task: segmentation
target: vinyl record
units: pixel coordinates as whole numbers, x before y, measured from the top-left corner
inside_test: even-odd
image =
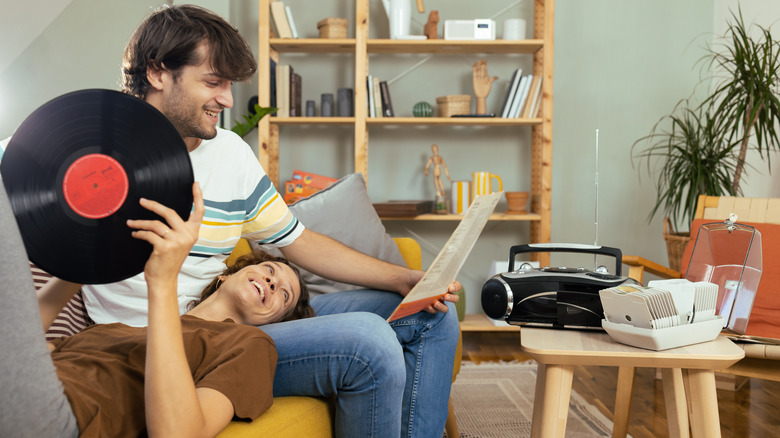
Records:
[[[115,282],[142,272],[153,247],[147,242],[133,238],[125,222],[129,219],[160,219],[157,215],[141,207],[138,200],[142,197],[157,201],[173,209],[183,218],[188,218],[192,207],[193,172],[186,146],[178,132],[164,115],[144,101],[116,91],[93,89],[69,93],[49,101],[34,112],[23,122],[10,141],[0,163],[0,172],[30,260],[54,276],[76,283],[99,284]]]

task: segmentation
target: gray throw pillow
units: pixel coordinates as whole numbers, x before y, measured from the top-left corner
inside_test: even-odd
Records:
[[[362,173],[353,173],[342,178],[327,188],[308,197],[300,200],[289,206],[294,215],[309,229],[332,238],[360,252],[405,267],[405,263],[394,241],[387,233],[368,196]],[[301,269],[302,276],[313,295],[348,290],[358,289],[359,287],[326,279],[305,270]],[[262,249],[276,256],[281,256],[279,249],[263,246]],[[256,245],[253,241],[252,246]]]

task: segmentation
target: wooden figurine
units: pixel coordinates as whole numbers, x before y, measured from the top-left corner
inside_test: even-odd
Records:
[[[426,35],[429,40],[438,38],[438,31],[439,15],[437,9],[430,12],[427,23],[424,25],[424,29],[423,33]]]
[[[431,148],[433,153],[426,164],[424,172],[427,177],[429,167],[433,166],[434,187],[435,187],[436,196],[434,204],[434,213],[442,214],[446,214],[448,211],[446,203],[446,196],[444,186],[441,179],[442,167],[447,178],[450,182],[452,181],[444,159],[438,154],[438,146],[434,143]]]
[[[487,71],[487,60],[481,60],[473,64],[473,86],[476,99],[476,114],[486,114],[486,99],[490,92],[492,83],[499,78],[497,76],[489,77]]]

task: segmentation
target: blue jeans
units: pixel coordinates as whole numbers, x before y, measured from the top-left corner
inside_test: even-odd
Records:
[[[432,314],[421,312],[387,324],[386,320],[402,299],[395,293],[370,290],[357,290],[320,295],[311,299],[317,318],[266,325],[262,327],[274,340],[279,354],[274,383],[274,395],[336,396],[336,437],[441,437],[446,422],[454,359],[459,334],[457,316],[453,305],[449,302],[450,312]]]

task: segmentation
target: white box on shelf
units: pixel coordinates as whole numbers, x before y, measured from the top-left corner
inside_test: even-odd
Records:
[[[444,35],[444,40],[495,40],[495,21],[488,19],[476,19],[474,20],[445,20]]]

